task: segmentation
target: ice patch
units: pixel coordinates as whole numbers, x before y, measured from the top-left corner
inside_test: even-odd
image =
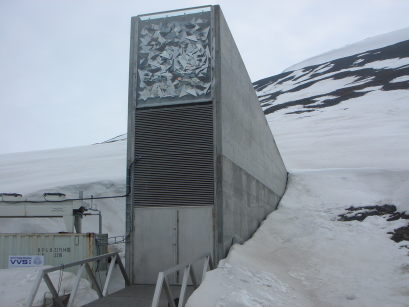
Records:
[[[406,76],[401,76],[394,79],[389,82],[391,83],[397,83],[402,82],[409,81],[409,75],[404,75]]]
[[[382,89],[383,86],[371,86],[373,87],[368,87],[363,89],[357,90],[354,91],[356,92],[365,92],[376,91]]]
[[[362,68],[384,69],[394,69],[409,65],[409,57],[404,57],[406,58],[397,58],[389,59],[378,61],[371,62],[364,65]]]
[[[314,101],[318,102],[314,104],[311,104],[309,105],[310,107],[317,106],[321,104],[325,101],[327,100],[331,100],[337,98],[338,98],[338,96],[328,95],[327,96],[323,96],[316,98],[314,98]]]
[[[364,59],[359,59],[357,60],[352,64],[356,65],[364,61]]]

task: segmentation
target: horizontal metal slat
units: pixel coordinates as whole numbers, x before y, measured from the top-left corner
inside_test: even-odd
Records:
[[[185,107],[160,108],[148,110],[143,110],[136,113],[136,118],[143,117],[150,117],[154,116],[158,118],[163,117],[173,117],[177,116],[180,117],[183,115],[187,115],[189,114],[198,118],[201,118],[197,115],[198,111],[202,112],[201,117],[211,116],[213,108],[212,104],[207,105],[197,106],[191,107]]]
[[[184,174],[179,176],[170,176],[173,174],[160,175],[162,174],[158,173],[162,182],[172,181],[176,182],[188,182],[192,180],[198,181],[199,182],[203,182],[203,183],[208,181],[212,182],[212,178],[207,179],[202,175],[194,175],[187,173]],[[157,181],[153,178],[148,178],[150,177],[148,172],[144,173],[139,174],[141,175],[135,176],[135,181],[141,181],[147,183],[151,182],[153,183]]]
[[[133,185],[134,205],[213,205],[214,178],[213,143],[213,107],[210,103],[205,105],[153,109],[147,110],[137,110],[135,118],[135,155],[142,156],[134,166]]]
[[[156,116],[155,121],[148,121],[149,117],[137,117],[138,121],[146,120],[146,126],[154,130],[162,129],[163,130],[177,126],[182,129],[188,127],[193,129],[197,129],[198,127],[203,128],[210,128],[205,123],[212,119],[212,116],[204,117],[198,117],[195,115],[188,115],[186,114],[182,117],[178,117],[172,116],[164,117]],[[186,120],[189,116],[193,119],[191,122],[187,122]],[[161,119],[161,126],[154,125]],[[165,118],[168,121],[164,121]],[[136,124],[135,127],[139,127]]]
[[[138,163],[135,167],[142,169],[148,167],[153,167],[157,165],[159,166],[163,165],[164,166],[181,166],[188,165],[195,166],[195,165],[199,166],[204,165],[202,166],[210,167],[213,165],[212,161],[208,161],[208,159],[204,160],[196,160],[192,158],[188,160],[176,158],[172,159],[172,156],[166,155],[156,155],[154,156],[142,156],[142,157],[138,162]],[[160,158],[164,158],[161,161]]]
[[[135,197],[136,201],[135,202],[139,204],[147,203],[148,204],[154,202],[160,204],[160,203],[165,204],[170,202],[185,203],[189,203],[210,204],[210,206],[213,202],[213,197],[210,198],[188,197],[190,195],[184,195],[185,197],[169,197],[166,195],[151,195],[148,197],[141,197],[140,195],[136,195]]]
[[[196,181],[196,183],[201,186],[196,187],[192,187],[192,186],[194,182],[192,181],[190,182],[177,182],[173,183],[167,182],[161,182],[161,184],[158,184],[154,183],[154,184],[146,182],[143,184],[139,184],[135,186],[134,190],[142,191],[157,190],[182,190],[191,191],[195,190],[199,191],[202,190],[206,190],[210,187],[212,186],[212,182],[208,182],[202,183],[200,181]]]
[[[198,144],[194,142],[187,142],[181,143],[178,147],[177,144],[165,141],[161,143],[158,142],[154,143],[149,143],[148,141],[146,145],[152,144],[151,147],[146,148],[142,147],[137,147],[136,150],[137,151],[151,152],[154,153],[158,151],[160,151],[159,152],[168,150],[169,151],[175,152],[175,154],[183,152],[206,152],[210,153],[210,150],[208,150],[209,144],[211,147],[212,143],[202,144]],[[191,148],[185,148],[189,145],[194,145],[194,147],[189,146]]]
[[[197,114],[184,114],[181,116],[156,116],[154,121],[149,121],[150,117],[136,117],[136,121],[145,121],[147,127],[150,127],[155,130],[158,129],[163,129],[175,127],[179,127],[182,128],[186,126],[190,127],[195,129],[195,127],[202,128],[206,128],[206,122],[212,120],[213,116],[198,117]],[[154,125],[161,120],[161,126]],[[138,127],[135,122],[135,127],[139,128]],[[191,122],[187,122],[188,119]]]
[[[135,153],[136,155],[141,157],[139,162],[148,162],[154,163],[154,161],[162,158],[166,159],[169,158],[169,163],[175,162],[178,161],[182,161],[184,160],[177,155],[181,152],[182,153],[186,156],[191,156],[193,157],[186,161],[195,161],[193,158],[197,156],[198,156],[199,153],[202,158],[208,156],[208,157],[213,156],[213,152],[201,152],[195,151],[197,152],[185,151],[181,150],[177,152],[174,151],[166,152],[166,150],[162,150],[157,152],[139,151]],[[196,160],[196,161],[200,161],[201,160]],[[144,161],[141,160],[143,159]]]
[[[207,202],[165,202],[167,203],[161,202],[138,202],[140,203],[136,203],[133,205],[140,207],[151,206],[155,206],[159,207],[164,206],[207,206],[212,205]]]

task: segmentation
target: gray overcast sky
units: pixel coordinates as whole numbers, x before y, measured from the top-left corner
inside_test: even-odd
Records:
[[[318,54],[367,38],[409,26],[409,0],[238,0],[205,1],[153,0],[114,1],[102,0],[33,0],[29,1],[9,0],[0,0],[0,153],[5,153],[77,146],[100,142],[126,132],[127,122],[127,94],[130,22],[131,16],[147,13],[211,4],[220,4],[252,80],[256,81],[279,73],[291,65]]]

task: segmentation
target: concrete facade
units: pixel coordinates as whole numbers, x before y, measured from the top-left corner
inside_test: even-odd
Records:
[[[250,238],[266,215],[275,210],[285,190],[287,179],[287,172],[280,154],[244,64],[226,21],[219,6],[214,6],[215,30],[215,85],[216,95],[215,100],[216,132],[216,154],[217,164],[216,171],[217,191],[216,202],[218,217],[218,259],[225,257],[232,243],[232,239],[236,234],[244,240]]]
[[[215,263],[226,257],[232,244],[250,238],[268,214],[275,210],[285,190],[287,179],[287,172],[282,159],[243,62],[220,7],[216,6],[205,7],[210,17],[210,31],[206,40],[201,36],[204,48],[211,47],[211,56],[206,53],[208,64],[211,69],[207,76],[211,77],[211,86],[204,96],[190,97],[195,101],[189,101],[189,96],[180,97],[169,95],[163,99],[158,97],[148,98],[146,92],[154,88],[143,88],[143,99],[138,108],[138,83],[139,79],[137,71],[142,56],[137,53],[142,47],[137,44],[145,39],[147,34],[138,39],[138,26],[145,25],[139,17],[132,17],[129,91],[128,148],[127,169],[132,169],[136,156],[135,152],[137,135],[145,127],[135,127],[137,112],[145,112],[151,100],[155,105],[149,111],[154,112],[156,108],[163,110],[172,109],[195,108],[198,103],[205,104],[213,109],[213,118],[210,124],[213,129],[213,145],[210,136],[209,149],[213,151],[213,169],[214,186],[213,191],[214,203],[192,203],[200,213],[199,206],[211,208],[212,213],[205,217],[210,220],[203,225],[212,225],[210,237],[197,229],[198,222],[192,222],[196,217],[190,217],[187,225],[178,225],[190,234],[188,239],[166,240],[175,245],[177,253],[186,249],[186,245],[194,246],[198,244],[207,250],[209,241],[213,247],[212,253]],[[163,251],[165,243],[155,245],[156,237],[162,237],[159,230],[165,227],[155,227],[144,225],[147,218],[135,215],[149,210],[150,203],[136,205],[135,182],[128,178],[131,193],[127,199],[127,232],[130,238],[126,248],[126,266],[133,283],[138,279],[134,274],[142,274],[134,267],[142,263],[135,260],[139,252],[138,248],[148,242],[154,246],[149,247],[149,255],[142,255],[150,262],[152,254],[157,254],[155,258],[169,251]],[[182,215],[184,211],[195,212],[180,200],[180,204],[173,204]],[[181,11],[190,21],[193,16],[197,22],[200,11],[196,7],[195,14],[189,17],[189,10]],[[138,232],[148,231],[159,231],[148,238],[142,239]],[[157,225],[163,225],[166,214],[158,215]],[[202,252],[193,248],[188,256],[192,257]],[[169,226],[169,230],[162,229],[164,236],[173,229]],[[155,141],[155,146],[161,145],[159,136]],[[171,204],[165,201],[162,205],[164,209]],[[180,148],[181,155],[190,148]],[[198,110],[198,121],[203,120]],[[147,210],[138,210],[142,206],[146,206]],[[176,238],[182,238],[177,230]],[[155,204],[156,209],[161,208],[160,204]],[[170,16],[175,16],[176,12],[171,12]],[[147,80],[146,84],[150,86],[151,81]],[[157,265],[149,263],[150,268]]]

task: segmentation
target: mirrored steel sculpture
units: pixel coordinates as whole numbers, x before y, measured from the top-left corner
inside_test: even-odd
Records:
[[[211,57],[209,40],[210,24],[210,18],[205,18],[208,14],[203,13],[161,18],[150,20],[145,20],[140,23],[138,55],[138,101],[143,101],[177,97],[178,100],[184,96],[197,97],[203,96],[211,91]]]

